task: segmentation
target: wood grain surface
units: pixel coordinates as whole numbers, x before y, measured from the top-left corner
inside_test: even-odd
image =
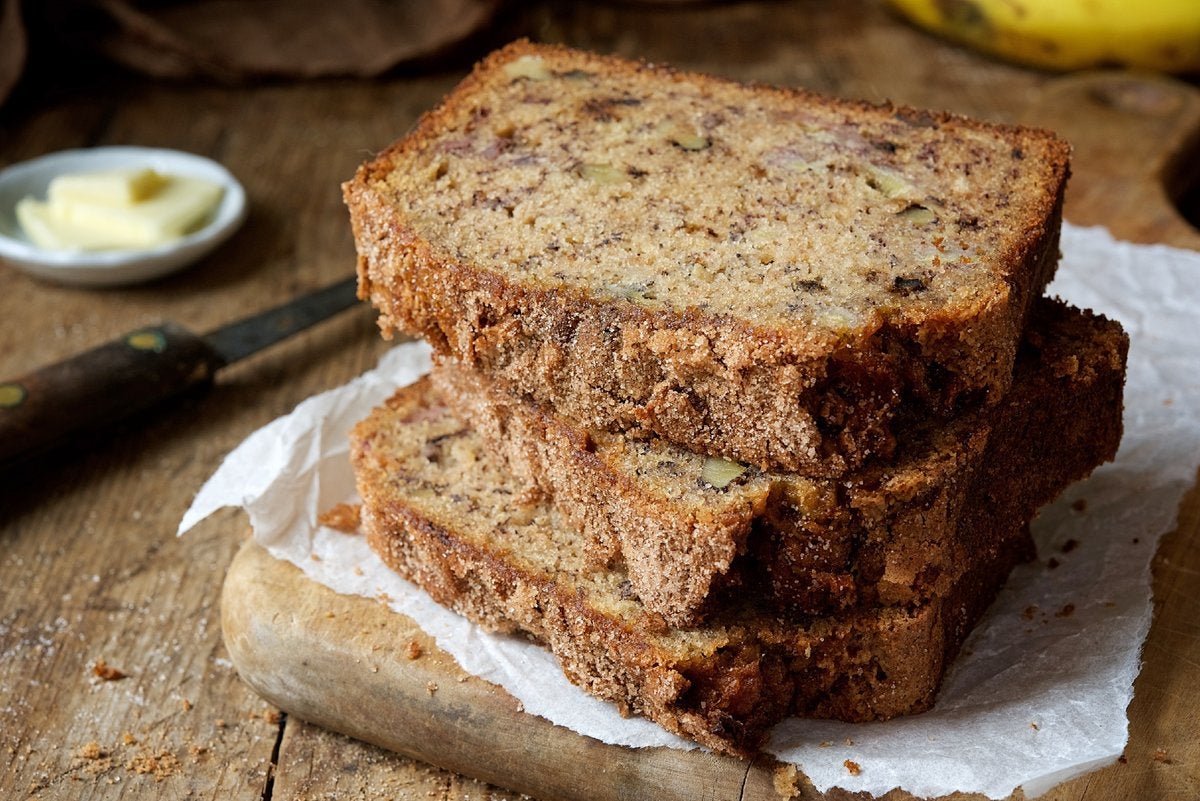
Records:
[[[1073,222],[1106,224],[1118,237],[1200,248],[1200,235],[1174,211],[1172,200],[1194,192],[1197,142],[1195,85],[1122,76],[1055,76],[1001,64],[931,39],[867,0],[797,0],[793,2],[514,5],[469,52],[422,71],[412,69],[374,81],[334,80],[233,85],[149,82],[85,60],[45,67],[0,110],[0,166],[68,147],[124,143],[177,148],[218,159],[245,183],[252,207],[246,226],[216,253],[183,273],[147,285],[99,291],[54,286],[0,263],[0,376],[15,376],[143,326],[170,319],[199,332],[350,274],[354,253],[338,186],[362,160],[400,135],[455,82],[483,49],[521,35],[677,64],[739,78],[799,85],[846,96],[948,109],[991,119],[1033,121],[1060,129],[1077,147],[1066,217]],[[283,716],[239,680],[218,631],[220,584],[242,541],[245,522],[236,512],[219,513],[182,540],[173,535],[179,519],[204,479],[246,435],[314,393],[345,382],[373,365],[385,349],[368,308],[352,311],[221,373],[212,389],[105,436],[75,443],[65,454],[0,479],[0,798],[331,798],[512,799],[515,795]],[[1053,801],[1200,798],[1200,633],[1194,612],[1200,592],[1200,498],[1193,490],[1155,560],[1156,615],[1130,712],[1131,738],[1125,762],[1058,788]]]

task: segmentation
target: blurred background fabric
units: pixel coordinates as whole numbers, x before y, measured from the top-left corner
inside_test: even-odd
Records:
[[[0,105],[9,96],[19,80],[25,66],[27,48],[26,33],[21,14],[20,0],[0,0]]]
[[[77,63],[88,58],[101,58],[140,73],[163,78],[197,78],[231,82],[268,78],[307,78],[333,76],[373,77],[405,64],[436,58],[484,28],[493,18],[502,0],[171,0],[0,0],[0,105],[9,98],[30,66],[51,61]]]

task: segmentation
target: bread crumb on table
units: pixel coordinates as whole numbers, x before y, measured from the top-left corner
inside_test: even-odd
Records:
[[[179,772],[182,766],[178,758],[171,751],[164,749],[155,752],[145,749],[130,758],[125,768],[137,774],[152,775],[156,781],[160,781]]]
[[[104,681],[114,681],[126,678],[127,674],[121,670],[107,664],[105,658],[97,658],[94,662],[92,668],[93,675]]]
[[[103,745],[97,740],[90,740],[72,751],[74,762],[67,777],[72,781],[83,781],[89,778],[103,778],[108,785],[120,783],[125,774],[149,776],[157,783],[184,772],[184,755],[177,747],[161,744],[152,748],[148,743],[155,735],[144,733],[140,735],[125,730],[113,745]],[[186,755],[194,762],[210,752],[208,744],[198,744],[185,739]],[[44,786],[31,791],[44,790]],[[267,718],[270,713],[265,713],[262,717]]]
[[[101,747],[97,741],[93,740],[85,744],[78,749],[77,754],[80,758],[88,760],[96,760],[106,756],[106,752]]]
[[[318,515],[318,522],[322,525],[342,533],[353,534],[358,532],[361,521],[361,509],[359,505],[340,503]]]
[[[772,775],[772,783],[776,793],[782,798],[793,798],[798,796],[801,790],[799,776],[799,772],[795,766],[790,764],[782,764],[775,768]]]

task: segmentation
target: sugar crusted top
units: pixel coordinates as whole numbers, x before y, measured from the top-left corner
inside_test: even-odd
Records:
[[[1067,145],[1044,132],[977,123],[946,115],[832,100],[801,92],[735,83],[558,48],[518,43],[494,54],[409,136],[382,157],[389,169],[375,173],[413,229],[456,261],[487,267],[515,280],[576,289],[651,309],[685,310],[816,332],[872,331],[885,319],[915,324],[945,308],[972,307],[1007,289],[1007,276],[1049,215],[1066,172]]]

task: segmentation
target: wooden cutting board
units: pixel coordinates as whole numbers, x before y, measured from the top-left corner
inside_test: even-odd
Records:
[[[336,595],[248,542],[229,567],[221,603],[226,644],[242,678],[269,701],[292,715],[430,763],[545,800],[588,801],[653,798],[657,800],[827,798],[850,797],[837,789],[822,797],[803,776],[763,758],[748,762],[706,753],[659,749],[634,750],[606,745],[521,712],[518,703],[499,688],[464,673],[410,618],[390,612],[374,600]],[[1105,225],[1119,238],[1200,249],[1200,235],[1179,216],[1170,199],[1200,178],[1200,92],[1174,81],[1107,73],[1075,75],[1051,83],[1021,116],[1021,121],[1055,129],[1073,143],[1076,155],[1065,215],[1072,223]],[[1113,801],[1118,799],[1200,797],[1200,693],[1200,633],[1195,620],[1195,599],[1200,598],[1200,495],[1194,487],[1180,510],[1180,526],[1163,540],[1155,562],[1156,615],[1130,710],[1131,735],[1124,762],[1058,787],[1044,798]],[[893,792],[888,799],[907,799],[908,794]]]

